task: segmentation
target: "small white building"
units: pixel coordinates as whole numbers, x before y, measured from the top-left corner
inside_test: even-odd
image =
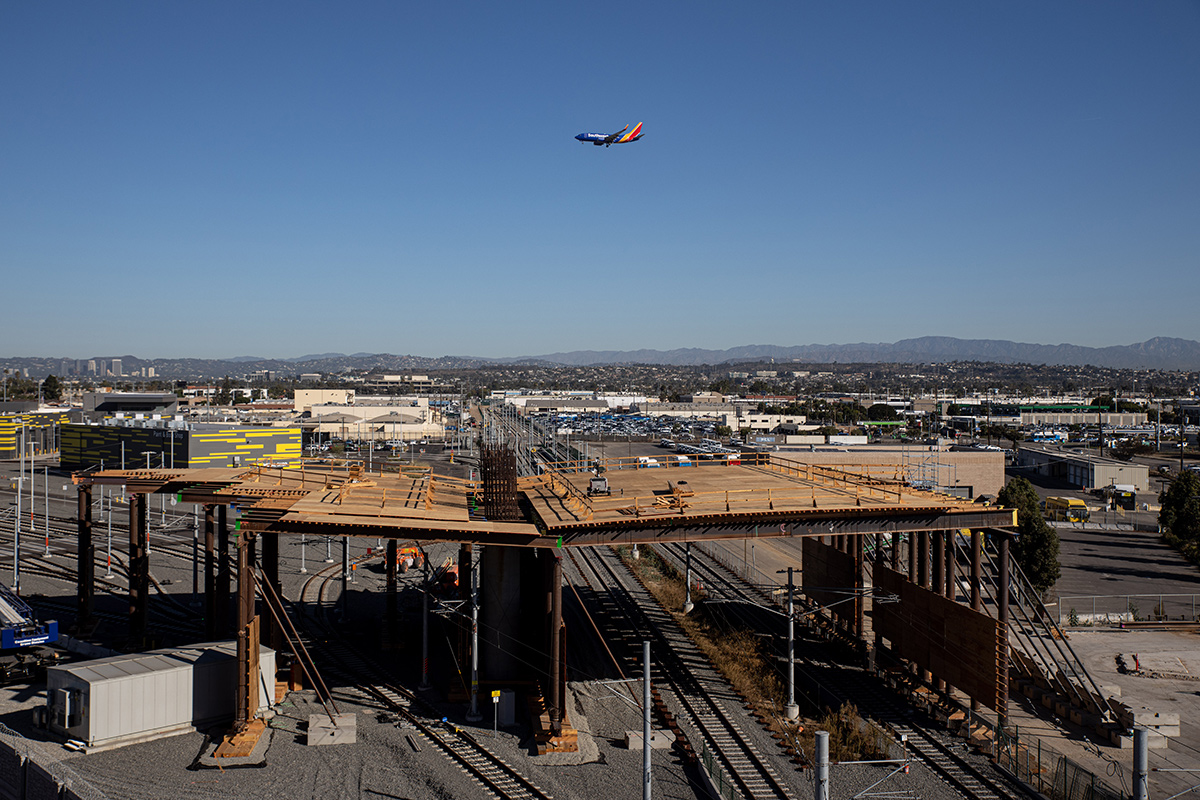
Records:
[[[47,668],[46,725],[51,732],[83,743],[89,752],[208,728],[234,718],[237,683],[236,644],[228,641],[201,644],[112,657]],[[259,706],[255,713],[265,710],[275,697],[275,651],[260,646]]]

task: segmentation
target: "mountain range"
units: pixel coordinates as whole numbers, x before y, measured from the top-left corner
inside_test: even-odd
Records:
[[[156,375],[165,379],[208,379],[248,374],[260,370],[272,370],[284,377],[305,373],[329,373],[370,371],[401,372],[447,369],[468,370],[490,365],[531,364],[537,365],[592,366],[611,364],[640,364],[690,366],[771,361],[777,364],[880,363],[906,363],[917,364],[963,362],[1018,363],[1129,369],[1200,371],[1200,341],[1158,337],[1140,343],[1098,348],[1069,344],[1048,345],[995,340],[923,337],[888,343],[817,344],[792,346],[746,345],[722,350],[687,348],[670,350],[574,351],[506,358],[463,356],[431,357],[360,352],[350,355],[327,353],[274,359],[246,356],[218,359],[173,358],[145,360],[132,355],[94,356],[98,362],[119,358],[126,375],[154,366]],[[32,377],[70,374],[81,362],[71,358],[14,357],[0,360],[3,367],[27,369]]]
[[[975,340],[931,336],[903,340],[893,343],[817,344],[793,346],[748,345],[722,350],[687,348],[664,351],[654,350],[617,351],[575,351],[512,359],[495,359],[497,363],[547,362],[579,366],[613,363],[635,363],[691,365],[757,361],[772,359],[777,362],[840,363],[923,363],[965,361],[1091,366],[1134,369],[1200,370],[1200,342],[1176,338],[1158,337],[1136,344],[1098,348],[1068,344],[1046,345],[997,340]]]

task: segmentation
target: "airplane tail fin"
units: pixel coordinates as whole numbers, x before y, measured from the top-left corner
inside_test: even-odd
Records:
[[[617,141],[617,143],[625,143],[637,140],[641,138],[642,123],[640,121],[634,128],[621,136]]]

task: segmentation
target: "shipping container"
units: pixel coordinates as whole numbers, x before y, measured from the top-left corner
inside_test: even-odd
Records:
[[[46,724],[52,733],[82,742],[88,751],[102,750],[127,744],[204,729],[233,719],[237,684],[236,643],[225,641],[179,647],[50,667],[47,671]],[[266,709],[275,699],[275,652],[260,646],[259,712]]]

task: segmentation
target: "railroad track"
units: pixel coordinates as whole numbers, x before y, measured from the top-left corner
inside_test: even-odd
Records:
[[[553,800],[551,796],[513,766],[492,752],[468,731],[443,721],[434,709],[417,694],[391,680],[384,668],[345,640],[331,619],[331,605],[327,600],[329,587],[340,578],[341,564],[333,564],[309,576],[301,588],[297,630],[309,652],[320,659],[322,671],[340,676],[361,696],[369,699],[396,718],[397,722],[416,731],[457,765],[478,784],[502,800]],[[362,563],[382,557],[378,553],[353,559],[352,563]],[[320,647],[314,646],[313,635],[320,636]],[[409,739],[411,747],[418,747],[415,740]]]
[[[917,712],[871,674],[858,668],[842,666],[821,651],[825,649],[818,644],[816,653],[810,647],[808,659],[812,667],[829,673],[823,681],[798,665],[797,672],[807,674],[810,680],[821,683],[823,690],[856,707],[860,714],[892,733],[897,740],[904,736],[909,751],[949,786],[967,797],[988,800],[1027,800],[1032,796],[1022,788],[1011,784],[988,768],[974,765],[957,750],[963,747],[962,742],[947,742],[940,732],[920,723]],[[762,588],[748,583],[699,548],[692,548],[692,573],[703,575],[711,587],[718,587],[715,594],[725,599],[739,599],[750,603],[758,599],[777,606],[784,595],[764,592]],[[655,546],[682,574],[684,554],[683,545]]]
[[[659,687],[667,687],[693,737],[698,737],[745,797],[760,799],[793,797],[799,790],[786,784],[735,717],[745,715],[736,694],[685,633],[647,590],[638,583],[611,548],[581,548],[578,555],[572,552],[571,561],[581,580],[598,597],[607,594],[614,599],[615,608],[606,609],[620,614],[623,619],[608,626],[625,632],[622,638],[627,652],[630,644],[646,639],[657,642],[652,663],[651,683]],[[621,592],[601,591],[615,585]],[[736,712],[729,708],[729,704],[737,704]]]

